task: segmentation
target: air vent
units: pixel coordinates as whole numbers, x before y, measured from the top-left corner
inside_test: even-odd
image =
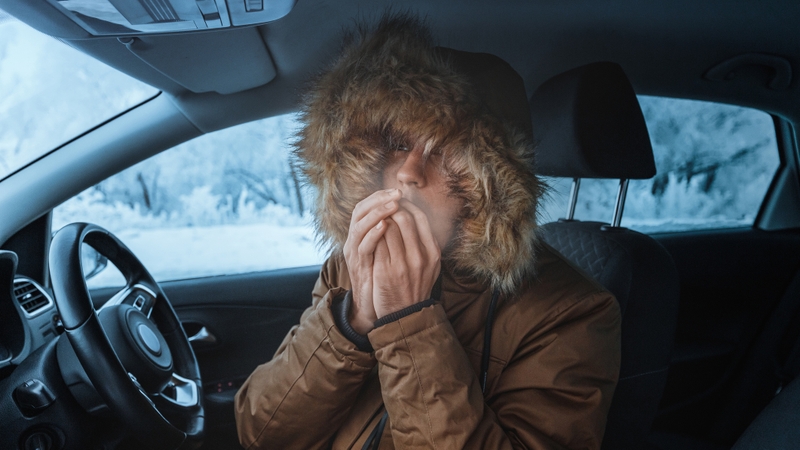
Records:
[[[14,282],[14,294],[18,302],[28,317],[32,317],[42,312],[54,303],[49,296],[44,292],[40,286],[31,280],[26,278],[16,278]]]

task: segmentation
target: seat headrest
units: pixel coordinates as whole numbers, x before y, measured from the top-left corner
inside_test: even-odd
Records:
[[[598,62],[576,68],[556,76],[543,83],[534,93],[530,101],[534,138],[537,143],[536,150],[537,174],[548,176],[580,178],[648,179],[655,175],[656,171],[650,139],[639,103],[631,84],[621,67],[614,62]]]

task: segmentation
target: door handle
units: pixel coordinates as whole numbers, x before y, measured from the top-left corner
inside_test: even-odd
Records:
[[[208,344],[213,344],[217,343],[217,338],[212,334],[208,330],[205,326],[202,326],[200,330],[192,336],[188,338],[188,341],[193,344],[197,343]]]

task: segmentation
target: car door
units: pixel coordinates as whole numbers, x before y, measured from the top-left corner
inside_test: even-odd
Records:
[[[675,348],[660,412],[655,427],[666,442],[673,442],[676,436],[689,436],[691,440],[709,446],[730,447],[747,426],[781,388],[797,374],[796,369],[788,369],[787,353],[797,346],[797,334],[793,331],[800,307],[800,235],[792,223],[797,216],[798,181],[796,175],[797,151],[789,124],[775,117],[772,130],[763,126],[763,138],[775,141],[759,159],[779,157],[780,163],[755,208],[749,215],[753,226],[702,229],[683,233],[665,233],[654,236],[671,254],[677,266],[681,282],[681,298]],[[743,192],[752,191],[757,172],[752,164],[736,188]],[[682,440],[677,446],[692,445]]]
[[[753,218],[753,226],[728,229],[708,229],[682,233],[668,233],[655,236],[673,256],[681,278],[681,301],[675,351],[656,427],[658,440],[679,446],[694,445],[730,447],[754,418],[787,383],[798,374],[798,369],[791,366],[790,356],[798,347],[797,321],[800,310],[800,234],[794,224],[798,213],[797,149],[792,128],[787,122],[774,118],[775,147],[781,162]],[[747,181],[742,180],[742,189],[748,189]]]

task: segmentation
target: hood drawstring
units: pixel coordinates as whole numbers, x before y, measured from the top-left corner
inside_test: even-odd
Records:
[[[490,359],[492,334],[495,310],[499,297],[499,291],[496,287],[493,291],[485,324],[484,344],[482,353],[480,382],[482,393],[486,394],[486,386],[488,378],[488,370]],[[385,411],[380,420],[370,434],[362,447],[362,450],[377,450],[379,446],[385,427],[388,417],[388,411]],[[441,300],[441,292],[442,276],[441,272],[433,287],[431,297],[437,300]]]
[[[482,355],[481,370],[481,376],[480,380],[482,393],[486,394],[486,385],[488,377],[488,370],[490,358],[492,333],[496,305],[499,297],[499,290],[495,288],[493,291],[485,325],[484,343]]]

